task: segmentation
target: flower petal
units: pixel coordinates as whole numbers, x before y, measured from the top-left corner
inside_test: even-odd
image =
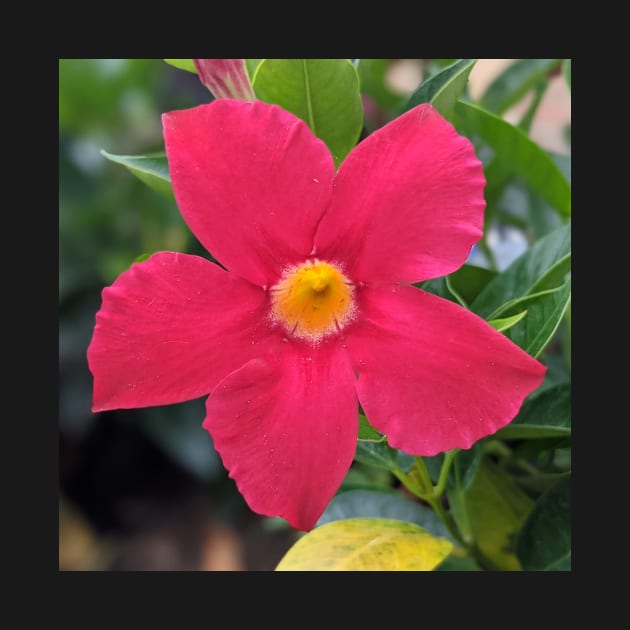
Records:
[[[427,103],[416,107],[370,135],[355,148],[341,165],[335,179],[332,204],[319,225],[315,240],[317,257],[343,262],[349,275],[358,281],[415,282],[447,274],[460,267],[469,255],[472,245],[481,237],[485,204],[483,193],[485,182],[481,162],[476,158],[472,144],[462,136]]]
[[[312,528],[339,487],[353,460],[358,432],[358,410],[354,377],[346,351],[335,343],[324,343],[317,347],[288,342],[280,355],[254,359],[222,381],[207,401],[207,416],[203,426],[209,431],[225,466],[253,511],[269,516],[282,516],[296,529],[307,530]]]
[[[201,81],[211,92],[217,98],[226,98],[230,97],[247,101],[254,101],[253,89],[247,72],[244,59],[192,59]]]
[[[141,263],[135,264],[102,293],[103,304],[96,316],[96,326],[88,351],[88,363],[94,378],[93,411],[163,405],[189,400],[207,394],[226,375],[281,339],[278,333],[273,333],[267,323],[268,298],[265,292],[205,259],[195,256],[166,252],[160,252]]]
[[[516,415],[525,397],[542,383],[546,368],[479,317],[457,305],[413,287],[392,285],[365,288],[360,295],[361,320],[347,331],[347,347],[358,377],[357,392],[366,415],[375,428],[387,435],[390,445],[413,455],[432,455],[455,448],[467,449],[476,441],[509,423]]]
[[[285,267],[302,261],[311,253],[316,226],[330,201],[334,171],[333,159],[325,144],[314,136],[305,123],[279,107],[257,101],[250,103],[229,99],[218,99],[212,103],[163,115],[164,136],[174,193],[184,219],[200,241],[226,268],[259,285],[268,285],[277,280]]]

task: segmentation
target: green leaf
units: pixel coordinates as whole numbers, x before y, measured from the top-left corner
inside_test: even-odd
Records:
[[[377,442],[361,440],[357,442],[355,455],[355,459],[360,462],[371,466],[392,472],[398,469],[397,455],[397,451],[389,446],[386,441]]]
[[[571,265],[571,224],[568,223],[538,241],[518,258],[504,271],[487,284],[472,303],[471,308],[474,312],[487,319],[508,302],[546,289],[555,288],[562,282]]]
[[[363,414],[359,414],[359,428],[358,439],[360,440],[372,442],[383,442],[387,439],[370,425],[367,419]]]
[[[551,341],[563,318],[571,299],[571,279],[559,288],[549,293],[535,299],[528,303],[528,316],[520,323],[512,327],[507,336],[518,345],[534,357],[538,357]]]
[[[444,277],[445,287],[455,299],[456,302],[465,308],[469,309],[468,303],[457,290],[454,285],[449,275]]]
[[[510,317],[496,319],[488,321],[491,326],[500,332],[503,332],[509,329],[523,319],[527,314],[527,310],[525,310]]]
[[[547,373],[541,386],[537,389],[537,393],[541,393],[545,389],[550,388],[554,386],[571,382],[571,373],[570,368],[567,364],[563,356],[559,354],[553,354],[547,353],[540,359],[543,364],[547,366]]]
[[[503,160],[534,190],[554,208],[561,216],[569,217],[571,213],[571,186],[556,163],[545,150],[531,140],[521,129],[473,104],[457,101],[455,108],[457,126],[464,129],[467,135],[476,134],[494,150],[496,156]]]
[[[197,72],[192,59],[164,59],[165,62],[179,69],[194,73],[196,74]]]
[[[476,477],[477,471],[483,459],[483,447],[481,442],[476,442],[470,449],[463,449],[458,452],[453,463],[453,467],[449,476],[448,483],[448,487],[454,487],[458,482],[461,489],[466,490],[471,484]]]
[[[458,450],[453,460],[447,481],[447,487],[454,488],[459,485],[462,490],[467,488],[475,477],[477,469],[483,457],[483,449],[482,442],[478,441],[471,448]],[[422,458],[433,483],[437,484],[444,460],[444,453],[435,456]]]
[[[571,571],[571,481],[568,477],[563,479],[541,496],[522,528],[517,539],[517,554],[524,570],[533,571]]]
[[[393,519],[417,524],[436,536],[451,538],[450,533],[434,511],[417,503],[408,500],[396,494],[363,490],[354,490],[341,493],[334,497],[317,523],[316,528],[329,522],[357,517],[370,518],[382,518]]]
[[[455,104],[465,89],[469,75],[477,59],[461,59],[445,68],[427,80],[421,83],[417,90],[412,94],[402,110],[407,111],[418,104],[425,103],[431,103],[441,115],[448,119],[451,118]]]
[[[549,84],[548,81],[540,81],[534,88],[534,96],[531,103],[518,124],[518,127],[528,134],[543,97]]]
[[[562,221],[556,212],[553,211],[550,206],[535,193],[521,182],[518,181],[513,184],[512,188],[518,190],[524,200],[526,205],[529,227],[533,234],[535,240],[538,240],[562,225]]]
[[[277,566],[276,571],[431,571],[451,552],[453,545],[447,539],[435,537],[416,524],[395,520],[375,518],[354,518],[331,522],[315,529],[299,539],[289,550]]]
[[[482,553],[498,570],[520,570],[520,565],[511,542],[534,505],[533,501],[522,491],[510,476],[500,470],[487,456],[482,461],[472,482],[466,490],[455,491],[449,490],[448,495],[453,514],[462,531],[467,532]]]
[[[262,61],[262,59],[245,59],[246,69],[251,82],[252,82],[256,71],[258,67]]]
[[[497,272],[484,268],[465,263],[458,271],[450,274],[449,279],[451,284],[468,304],[471,304],[484,287],[497,276]]]
[[[264,59],[260,64],[255,74],[253,84],[256,95],[260,100],[279,105],[305,121],[316,136],[325,142],[332,154],[337,167],[357,142],[363,125],[363,112],[357,70],[348,59]]]
[[[503,113],[511,106],[519,101],[527,92],[533,88],[553,70],[559,63],[560,59],[521,59],[514,62],[489,85],[479,104],[484,108],[499,115]]]
[[[165,195],[169,196],[173,195],[167,159],[164,152],[133,156],[125,155],[117,155],[111,154],[104,150],[101,150],[101,154],[110,161],[120,164],[126,167],[137,177],[146,184],[155,190]]]
[[[571,383],[565,383],[548,388],[526,400],[519,413],[513,421],[495,434],[496,438],[507,439],[518,439],[543,438],[567,436],[571,434]]]
[[[571,59],[565,59],[563,62],[562,69],[563,75],[568,86],[570,91],[571,87]]]
[[[471,303],[485,286],[491,280],[497,276],[497,272],[492,270],[468,264],[465,264],[457,271],[448,276],[448,283],[446,276],[425,281],[414,285],[421,289],[457,303],[461,303],[462,299],[467,305]]]
[[[464,571],[481,571],[481,569],[472,557],[468,555],[460,555],[464,553],[456,549],[454,549],[446,559],[435,568],[435,571],[455,571],[459,572]]]
[[[500,157],[496,156],[484,167],[484,172],[486,179],[486,187],[484,193],[487,205],[484,220],[485,226],[488,226],[496,211],[496,207],[503,194],[506,187],[514,177],[514,172]],[[548,85],[547,81],[539,83],[535,89],[535,94],[529,107],[519,122],[518,127],[528,134],[531,125],[542,99]],[[559,220],[558,215],[554,213],[554,217]],[[531,189],[527,188],[528,193],[531,193]]]
[[[383,469],[358,464],[351,467],[343,480],[338,493],[356,490],[365,490],[381,492],[392,492],[392,479],[391,472]]]

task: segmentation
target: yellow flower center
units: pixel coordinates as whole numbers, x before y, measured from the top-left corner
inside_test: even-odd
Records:
[[[332,264],[315,259],[287,269],[278,283],[270,289],[272,305],[271,315],[273,320],[282,324],[288,332],[296,336],[316,343],[325,336],[337,332],[353,319],[355,314],[354,287],[338,267]]]

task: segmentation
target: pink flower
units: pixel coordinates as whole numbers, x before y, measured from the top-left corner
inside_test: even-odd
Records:
[[[247,72],[244,59],[192,59],[201,82],[205,85],[216,98],[227,98],[231,97],[248,101],[254,101],[253,89]]]
[[[163,116],[164,134],[174,191],[181,213],[195,235],[227,270],[201,257],[163,251],[133,266],[105,290],[87,360],[94,377],[94,411],[171,404],[210,394],[204,423],[224,464],[253,511],[271,516],[279,514],[300,530],[312,528],[342,482],[354,458],[358,430],[358,401],[375,428],[388,436],[389,444],[410,454],[431,455],[455,448],[466,448],[510,422],[526,396],[542,382],[546,368],[473,313],[408,284],[448,274],[459,268],[482,233],[485,177],[471,144],[429,105],[419,105],[366,138],[347,157],[336,174],[330,152],[302,121],[277,106],[224,99]]]

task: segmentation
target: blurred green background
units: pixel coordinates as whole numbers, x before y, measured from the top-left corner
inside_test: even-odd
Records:
[[[122,166],[105,159],[99,151],[135,155],[164,150],[160,117],[163,112],[190,107],[213,100],[196,75],[169,66],[162,59],[59,59],[59,438],[60,442],[59,565],[62,570],[272,570],[293,542],[297,534],[281,521],[252,514],[226,473],[201,422],[205,414],[204,399],[165,407],[91,414],[92,379],[87,366],[86,355],[103,289],[141,256],[165,249],[208,256],[182,219],[173,198],[154,192]],[[364,136],[394,117],[397,106],[414,90],[421,78],[451,60],[397,60],[368,60],[360,69],[365,111]],[[560,154],[569,152],[568,124],[570,120],[568,93],[559,76],[537,116],[538,141]],[[499,225],[488,240],[502,269],[528,246],[522,231]],[[480,60],[470,77],[471,96],[480,94],[493,76],[512,60]],[[344,484],[344,489],[368,487],[380,473],[355,464]],[[513,191],[503,202],[512,213],[520,204]],[[471,261],[483,265],[479,252],[473,251]],[[387,71],[388,85],[382,83]]]
[[[61,569],[124,570],[240,570],[273,569],[295,536],[289,529],[269,530],[271,521],[251,513],[222,466],[207,432],[200,427],[205,414],[203,399],[168,407],[91,414],[92,381],[85,358],[102,290],[143,254],[164,250],[205,253],[184,223],[173,199],[157,194],[119,165],[110,162],[100,155],[101,149],[117,154],[139,154],[163,149],[160,113],[193,106],[213,99],[195,75],[172,68],[159,59],[65,59],[59,61],[59,245],[60,503],[59,560]]]

